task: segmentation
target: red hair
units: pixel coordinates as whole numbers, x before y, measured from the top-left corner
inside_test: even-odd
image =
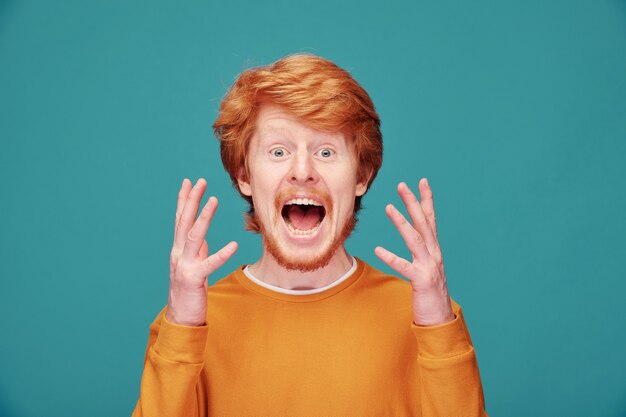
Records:
[[[212,128],[220,142],[221,160],[235,187],[239,190],[237,177],[241,175],[247,180],[247,152],[249,142],[255,131],[258,111],[263,102],[270,102],[283,107],[286,111],[299,118],[310,127],[325,132],[348,132],[347,136],[355,146],[358,164],[357,181],[367,181],[367,188],[371,185],[382,163],[383,144],[379,118],[369,95],[352,77],[349,73],[330,61],[312,54],[294,54],[281,59],[269,65],[245,70],[238,77],[221,103],[218,116]],[[246,229],[259,232],[259,226],[254,215],[254,209],[251,198],[242,194],[250,205]],[[359,211],[361,197],[356,197],[354,215]]]

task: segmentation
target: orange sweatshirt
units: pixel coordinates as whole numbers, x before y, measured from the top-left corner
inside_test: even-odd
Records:
[[[153,417],[238,416],[419,416],[445,417],[485,416],[483,394],[475,353],[459,306],[453,302],[455,318],[452,322],[432,327],[420,327],[413,324],[410,283],[379,271],[358,259],[356,271],[338,285],[316,294],[298,295],[280,293],[257,284],[245,275],[241,267],[208,289],[207,325],[197,327],[179,326],[166,321],[163,309],[151,325],[139,398],[133,416]]]

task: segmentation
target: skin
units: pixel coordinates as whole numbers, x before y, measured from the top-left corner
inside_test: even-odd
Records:
[[[346,224],[352,217],[355,197],[365,194],[367,182],[357,182],[357,164],[355,151],[342,133],[325,133],[310,128],[277,106],[265,104],[259,112],[256,131],[250,141],[248,152],[249,182],[240,177],[239,186],[242,193],[252,197],[256,214],[262,226],[264,241],[262,257],[251,268],[251,272],[258,278],[270,284],[289,289],[317,288],[331,283],[350,269],[352,262],[343,245],[344,237],[342,232]],[[275,196],[282,196],[283,202],[297,196],[306,196],[319,199],[324,203],[326,214],[316,234],[304,237],[295,235],[289,231],[280,213],[281,203],[277,207]],[[311,262],[314,271],[288,269],[282,259],[296,263]],[[324,254],[328,254],[330,258],[324,266],[315,261]],[[269,251],[269,241],[277,250]],[[333,242],[338,244],[337,250],[333,250]]]
[[[210,197],[196,221],[200,201],[207,185],[206,180],[200,178],[192,189],[190,180],[185,178],[179,191],[175,222],[174,242],[170,256],[170,286],[166,319],[172,323],[189,326],[197,326],[205,323],[206,311],[207,277],[224,264],[236,251],[238,246],[236,242],[231,242],[209,257],[209,247],[205,237],[218,205],[218,201],[214,196]]]
[[[345,226],[352,217],[355,197],[365,193],[367,182],[357,182],[357,164],[355,152],[342,133],[328,133],[314,130],[276,106],[265,104],[259,113],[256,132],[251,139],[248,154],[249,182],[240,177],[239,186],[243,194],[251,196],[264,233],[264,245],[262,257],[251,267],[251,272],[258,278],[270,284],[289,289],[319,288],[332,283],[351,268],[351,258],[344,248]],[[204,325],[206,318],[207,277],[224,264],[237,251],[237,242],[231,242],[211,255],[205,237],[217,207],[217,199],[211,196],[196,218],[202,196],[206,189],[206,181],[201,177],[192,189],[190,180],[184,179],[178,196],[173,247],[170,258],[170,288],[166,318],[172,323],[190,326]],[[454,319],[449,297],[441,252],[438,241],[432,191],[426,179],[419,181],[420,202],[405,183],[398,184],[398,192],[409,214],[411,223],[390,203],[386,208],[386,213],[404,240],[411,255],[411,262],[379,246],[375,248],[375,253],[383,262],[410,281],[413,291],[412,303],[414,323],[419,326],[431,326],[445,323]],[[318,231],[312,236],[295,236],[287,229],[276,206],[276,195],[321,195],[333,201]],[[312,271],[287,269],[267,248],[267,238],[272,240],[282,256],[295,261],[310,259],[332,248],[332,243],[339,240],[339,247],[333,251],[327,264]]]
[[[412,257],[411,262],[379,246],[375,248],[375,254],[390,267],[409,280],[412,286],[412,299],[414,323],[419,326],[430,326],[442,324],[450,321],[455,318],[450,301],[441,250],[438,240],[432,190],[426,178],[422,178],[418,185],[421,202],[404,182],[400,183],[397,188],[399,194],[410,216],[411,223],[391,204],[386,205],[386,213],[401,235],[409,250]]]

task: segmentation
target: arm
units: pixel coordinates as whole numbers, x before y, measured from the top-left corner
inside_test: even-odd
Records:
[[[418,344],[418,363],[421,381],[420,390],[422,416],[426,417],[437,416],[486,416],[483,392],[476,356],[460,306],[452,301],[453,310],[455,317],[451,322],[434,326],[417,326],[412,323],[412,329]]]
[[[179,192],[175,223],[175,236],[170,258],[170,287],[167,308],[160,313],[150,327],[150,334],[145,359],[139,399],[133,417],[169,416],[192,417],[198,415],[198,407],[202,405],[201,396],[205,395],[203,390],[197,389],[200,373],[204,365],[204,355],[207,337],[206,314],[207,277],[226,262],[236,252],[237,244],[233,241],[209,257],[208,243],[204,239],[217,206],[217,199],[211,196],[196,220],[200,202],[206,186],[206,181],[200,178],[194,187],[185,178]]]
[[[199,409],[201,405],[202,392],[196,394],[200,373],[204,365],[204,352],[207,335],[207,325],[194,327],[176,325],[168,321],[165,317],[165,308],[156,318],[150,327],[149,339],[144,362],[144,369],[141,382],[140,396],[132,417],[155,416],[177,416],[194,417],[200,415]]]
[[[405,183],[399,184],[398,191],[408,211],[412,224],[390,203],[386,208],[387,214],[403,238],[412,256],[412,261],[408,261],[380,247],[375,248],[376,255],[390,267],[409,280],[412,287],[413,324],[412,329],[417,339],[419,351],[418,358],[421,380],[422,416],[485,416],[483,392],[474,351],[460,308],[449,297],[442,255],[438,240],[432,191],[424,178],[419,184],[421,203]]]

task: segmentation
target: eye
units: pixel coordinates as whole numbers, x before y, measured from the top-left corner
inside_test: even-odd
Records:
[[[287,154],[286,148],[278,147],[276,148],[275,148],[270,151],[271,155],[277,158],[281,158]]]
[[[324,158],[330,158],[334,153],[334,151],[332,149],[328,148],[324,148],[319,151],[319,155]]]

